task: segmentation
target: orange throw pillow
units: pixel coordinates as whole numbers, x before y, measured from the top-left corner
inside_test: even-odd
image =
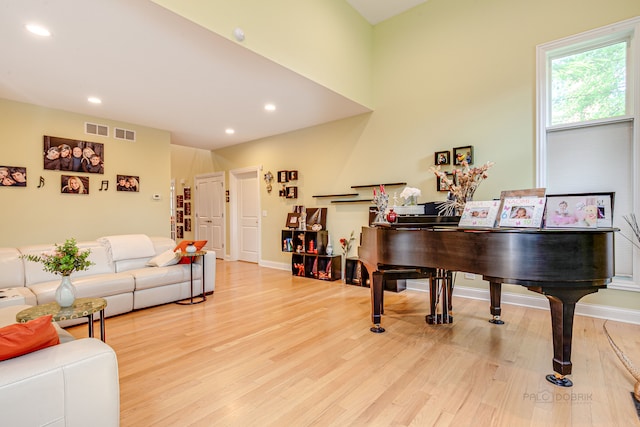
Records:
[[[59,344],[59,337],[55,328],[52,323],[52,315],[48,315],[23,323],[18,323],[7,326],[0,329],[0,361],[26,354],[47,347]]]

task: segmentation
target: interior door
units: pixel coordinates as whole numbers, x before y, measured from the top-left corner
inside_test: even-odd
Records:
[[[238,204],[237,208],[238,216],[238,243],[239,241],[238,260],[257,263],[259,258],[258,254],[259,242],[259,191],[257,171],[251,171],[242,173],[237,175],[237,192]]]
[[[224,209],[225,205],[224,182],[224,174],[217,174],[203,177],[196,177],[196,240],[207,240],[207,244],[205,248],[216,252],[216,258],[224,258],[225,250],[224,246],[225,238],[225,232]]]

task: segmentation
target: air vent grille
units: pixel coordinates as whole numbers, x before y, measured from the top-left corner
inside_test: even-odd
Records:
[[[121,128],[114,128],[114,138],[119,139],[131,141],[135,141],[136,139],[136,135],[135,131],[123,129]]]
[[[85,133],[95,135],[108,137],[109,135],[109,127],[105,125],[97,124],[93,123],[85,122]]]

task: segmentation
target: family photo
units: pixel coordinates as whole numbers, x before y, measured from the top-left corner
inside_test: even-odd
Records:
[[[104,144],[49,136],[45,135],[43,144],[44,158],[44,170],[50,170],[71,171],[76,172],[104,174]]]

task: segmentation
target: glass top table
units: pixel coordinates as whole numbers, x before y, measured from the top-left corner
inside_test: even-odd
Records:
[[[24,323],[42,316],[52,315],[52,321],[61,321],[87,317],[89,338],[94,336],[93,323],[93,314],[99,311],[100,319],[100,329],[102,341],[105,341],[104,310],[107,305],[107,301],[102,298],[77,298],[70,307],[61,307],[57,302],[53,302],[35,306],[20,311],[16,316],[16,321],[20,323]]]

